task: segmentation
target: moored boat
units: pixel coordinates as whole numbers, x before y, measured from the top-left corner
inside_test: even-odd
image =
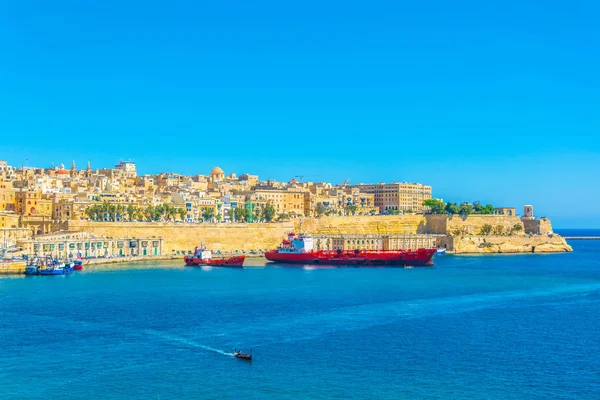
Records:
[[[25,271],[25,275],[39,275],[40,266],[39,265],[29,264],[28,266],[27,264]]]
[[[436,248],[428,249],[423,248],[412,250],[313,250],[313,238],[309,235],[290,233],[277,250],[272,250],[265,253],[265,257],[270,261],[285,263],[361,266],[433,266],[433,256],[436,252]]]
[[[69,274],[73,272],[73,267],[69,264],[62,263],[57,260],[48,260],[45,266],[42,266],[39,270],[39,275],[58,275]]]
[[[83,268],[83,262],[81,260],[77,260],[72,263],[73,269],[74,270],[82,270]]]
[[[242,267],[245,260],[245,255],[239,255],[228,257],[212,258],[212,252],[203,245],[199,247],[196,247],[193,254],[184,257],[185,264],[188,266],[210,266],[233,267]]]

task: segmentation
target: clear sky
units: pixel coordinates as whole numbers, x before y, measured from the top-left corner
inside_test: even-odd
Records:
[[[216,164],[229,173],[256,173],[263,179],[289,180],[296,175],[332,182],[416,181],[432,185],[434,196],[457,202],[478,200],[500,206],[534,204],[537,216],[549,216],[559,228],[600,227],[600,50],[599,3],[595,1],[361,1],[112,1],[16,1],[0,4],[0,158],[14,165],[48,166],[63,163],[69,167],[72,159],[82,168],[89,159],[94,167],[112,166],[121,158],[134,160],[141,172],[208,173]]]

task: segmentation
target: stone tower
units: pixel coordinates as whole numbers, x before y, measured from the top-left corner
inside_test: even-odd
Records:
[[[525,205],[524,208],[523,219],[534,219],[533,206],[531,205]]]

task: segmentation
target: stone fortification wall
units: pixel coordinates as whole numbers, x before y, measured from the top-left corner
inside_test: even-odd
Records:
[[[503,230],[507,232],[517,224],[523,227],[523,224],[519,216],[495,215],[472,215],[474,214],[463,217],[459,215],[448,216],[442,215],[426,215],[427,225],[426,232],[433,234],[445,234],[458,236],[455,234],[460,232],[460,235],[478,235],[483,225],[491,225],[493,228],[499,225],[503,226]],[[519,233],[524,235],[524,230]]]
[[[506,233],[517,224],[524,225],[518,216],[492,215],[471,215],[465,218],[458,216],[433,215],[423,216],[411,215],[409,216],[363,216],[304,218],[301,231],[316,235],[396,235],[429,234],[448,235],[438,239],[439,245],[447,247],[449,251],[486,253],[497,252],[513,252],[572,251],[563,239],[556,235],[527,235],[522,231],[511,235],[485,236],[478,236],[482,226],[487,224],[493,227],[502,225]],[[163,253],[169,254],[173,251],[192,250],[202,239],[208,247],[218,251],[253,250],[264,250],[276,248],[287,233],[299,230],[299,219],[292,222],[257,224],[206,224],[142,223],[102,223],[83,221],[70,221],[67,228],[70,231],[88,232],[99,237],[120,238],[145,238],[160,237],[164,238]],[[536,221],[535,230],[538,226],[546,233],[552,230],[550,220],[545,219]],[[486,239],[485,246],[481,245],[483,239]]]
[[[88,232],[99,237],[116,238],[143,238],[162,237],[164,241],[163,253],[169,254],[173,251],[191,250],[202,241],[210,248],[214,250],[225,251],[246,250],[244,251],[272,249],[278,246],[285,234],[292,231],[294,226],[290,223],[266,224],[203,224],[159,223],[114,223],[104,222],[70,221],[68,227],[69,231],[79,231]]]
[[[302,219],[302,231],[307,233],[323,235],[356,234],[382,235],[389,234],[419,234],[426,233],[426,220],[424,216],[418,215],[408,215],[404,216],[358,216],[336,217],[306,218]],[[299,220],[295,220],[294,224],[296,231],[299,230]]]
[[[487,236],[473,235],[471,236],[447,236],[441,239],[442,246],[447,248],[456,254],[465,253],[543,253],[570,252],[573,250],[560,235],[531,235],[509,236]]]
[[[537,234],[547,234],[553,232],[552,226],[550,220],[546,218],[539,219],[524,219],[523,222],[526,233]]]

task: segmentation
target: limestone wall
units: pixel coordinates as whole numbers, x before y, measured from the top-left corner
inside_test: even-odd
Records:
[[[545,218],[539,219],[524,219],[523,222],[525,228],[525,232],[535,234],[547,234],[553,232],[551,223],[549,219]]]
[[[465,253],[543,253],[570,252],[573,250],[560,235],[531,235],[509,236],[490,236],[472,235],[459,237],[447,236],[441,239],[442,245],[456,254]]]
[[[477,236],[482,226],[488,224],[494,227],[501,224],[506,232],[517,224],[523,226],[520,218],[516,216],[496,215],[471,215],[464,218],[457,215],[450,217],[439,215],[411,216],[372,216],[303,218],[301,231],[316,235],[387,235],[436,234],[447,235],[439,239],[441,245],[457,252],[513,252],[517,252],[571,251],[569,246],[558,236],[536,235],[531,237],[522,232],[508,236]],[[206,224],[154,223],[119,223],[76,221],[70,221],[67,226],[68,231],[88,232],[99,237],[120,238],[145,238],[160,237],[164,238],[163,253],[170,255],[172,251],[191,250],[203,240],[207,246],[214,250],[225,251],[246,250],[264,250],[276,248],[287,233],[299,230],[299,219],[292,222],[256,224]],[[551,231],[550,220],[542,220],[539,225]],[[486,246],[480,247],[482,238],[486,239]],[[461,231],[459,236],[454,235],[455,231]]]
[[[503,226],[504,231],[508,231],[515,225],[522,225],[521,218],[517,216],[495,215],[470,215],[464,218],[458,215],[452,215],[448,220],[448,232],[451,233],[458,229],[463,230],[464,233],[471,234],[478,234],[483,226],[488,225],[495,227],[499,225]]]
[[[426,215],[426,229],[427,233],[440,234],[448,234],[448,217],[445,215]]]
[[[306,218],[302,219],[302,231],[307,233],[325,235],[354,234],[409,234],[426,233],[426,220],[424,216],[418,215],[408,215],[404,216],[358,216],[336,217]],[[295,229],[299,230],[299,220],[295,220]]]
[[[427,222],[427,233],[436,234],[450,234],[455,235],[455,232],[460,231],[462,235],[474,235],[479,234],[482,226],[487,224],[495,227],[499,225],[503,226],[505,233],[517,224],[523,227],[520,217],[516,216],[498,215],[472,215],[464,216],[454,215],[448,217],[444,215],[430,215],[426,216]],[[524,230],[519,233],[524,235]]]
[[[224,251],[247,250],[262,250],[275,248],[279,245],[283,237],[289,232],[293,231],[293,224],[289,223],[267,224],[192,224],[170,223],[122,223],[75,221],[69,221],[68,226],[69,231],[78,231],[88,232],[99,237],[117,238],[127,237],[132,238],[164,238],[163,253],[169,254],[173,251],[191,250],[203,240],[208,247],[214,250]]]

